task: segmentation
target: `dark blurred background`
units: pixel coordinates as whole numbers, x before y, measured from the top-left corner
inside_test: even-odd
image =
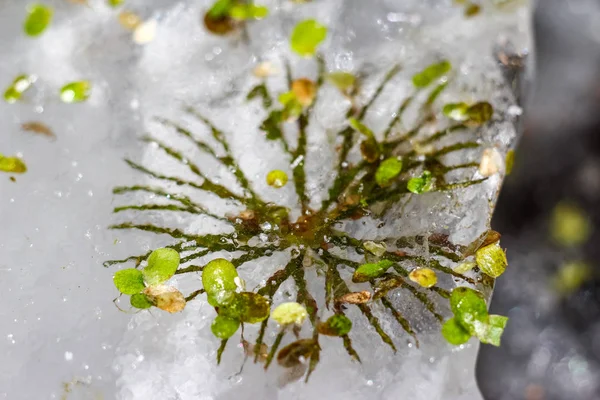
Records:
[[[539,0],[534,17],[535,43],[533,70],[534,82],[528,86],[526,93],[523,135],[517,148],[513,173],[508,177],[500,197],[492,226],[503,235],[501,243],[507,250],[509,269],[497,282],[491,309],[495,313],[510,317],[501,348],[482,345],[478,362],[478,382],[486,400],[600,399],[600,201],[600,0]],[[566,222],[576,239],[573,243],[557,240],[555,230]]]

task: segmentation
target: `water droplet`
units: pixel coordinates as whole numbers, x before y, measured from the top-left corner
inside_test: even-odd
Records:
[[[73,360],[73,353],[68,351],[67,351],[64,353],[64,357],[66,361],[70,361]]]
[[[265,233],[261,233],[259,236],[259,240],[263,242],[267,242],[268,238],[268,237]]]
[[[373,386],[373,383],[375,383],[371,380],[367,380],[366,383],[367,386]]]
[[[263,222],[265,223],[260,224],[260,228],[264,231],[267,232],[271,230],[272,229],[272,225],[268,222]]]

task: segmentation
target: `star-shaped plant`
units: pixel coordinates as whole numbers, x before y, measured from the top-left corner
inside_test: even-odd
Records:
[[[407,196],[427,196],[427,192],[450,192],[482,183],[486,178],[449,182],[446,175],[453,170],[479,168],[479,161],[447,166],[443,163],[444,155],[481,146],[475,140],[445,145],[441,141],[454,133],[485,126],[493,116],[492,106],[484,100],[473,104],[455,103],[444,106],[442,113],[436,111],[436,101],[447,86],[451,63],[441,59],[413,76],[414,93],[399,104],[392,120],[380,134],[376,134],[363,122],[369,109],[401,69],[393,65],[367,102],[359,102],[361,77],[342,71],[327,73],[327,67],[316,49],[326,37],[327,29],[312,19],[297,24],[291,36],[291,49],[303,57],[313,57],[318,67],[316,79],[294,78],[290,67],[285,68],[289,91],[272,96],[264,79],[247,93],[248,102],[260,101],[267,114],[260,128],[267,140],[279,143],[282,155],[291,165],[292,177],[277,169],[266,173],[263,179],[275,189],[292,183],[298,198],[298,218],[289,208],[263,200],[234,156],[230,146],[230,136],[192,107],[185,110],[208,127],[219,148],[212,146],[175,122],[159,117],[159,122],[229,169],[243,190],[242,195],[213,179],[178,148],[151,137],[146,138],[198,179],[190,180],[160,173],[131,160],[125,160],[134,169],[158,181],[170,182],[216,196],[223,201],[234,202],[243,210],[235,215],[221,215],[185,195],[159,187],[138,185],[114,188],[114,193],[146,192],[169,200],[168,204],[147,204],[116,207],[115,213],[127,210],[203,214],[228,224],[234,233],[197,235],[159,225],[127,222],[112,226],[113,229],[135,229],[169,236],[177,240],[164,248],[119,260],[106,261],[106,266],[134,261],[137,267],[115,273],[115,283],[120,292],[131,296],[131,306],[142,309],[154,306],[170,312],[181,311],[188,301],[206,301],[216,309],[211,332],[223,341],[218,353],[219,361],[228,341],[242,326],[243,347],[267,368],[275,358],[284,367],[308,366],[307,380],[320,359],[320,335],[337,336],[352,359],[361,361],[351,342],[352,322],[346,315],[347,307],[357,307],[382,341],[395,351],[395,344],[371,309],[373,302],[380,302],[418,346],[417,333],[408,319],[393,305],[388,296],[391,291],[404,290],[424,305],[426,310],[443,325],[442,333],[452,344],[461,344],[473,336],[497,346],[506,321],[504,317],[489,315],[481,293],[466,287],[478,284],[490,286],[506,267],[506,258],[498,243],[499,235],[490,230],[467,247],[451,243],[447,235],[436,233],[401,238],[392,243],[354,238],[342,229],[341,222],[373,217],[375,206],[394,204]],[[312,207],[306,187],[307,128],[322,87],[327,84],[335,86],[352,104],[346,113],[347,124],[337,135],[341,142],[335,167],[335,178],[319,207]],[[263,285],[249,291],[236,269],[247,262],[271,255],[276,252],[287,254],[288,262],[270,276],[265,276]],[[203,287],[185,296],[176,289],[164,284],[172,275],[201,274]],[[307,288],[306,265],[315,265],[324,276],[325,299],[315,299]],[[423,96],[418,121],[409,131],[397,129],[407,107]],[[298,293],[294,302],[272,304],[275,294],[287,279],[294,282]],[[232,18],[231,2],[216,3],[224,7],[205,17],[223,23]],[[370,290],[352,291],[338,269],[343,266],[353,270],[352,281],[369,285]],[[437,286],[438,274],[448,274],[464,286],[450,291]],[[448,301],[455,317],[445,322],[432,296]],[[273,343],[264,343],[269,318],[282,326]],[[243,335],[243,324],[260,324],[259,332],[252,345]],[[422,129],[440,117],[448,119],[444,128],[432,134]],[[291,145],[284,134],[285,124],[297,124],[297,142]],[[201,266],[193,264],[194,260],[223,252],[233,255],[227,259],[216,257]],[[314,331],[310,337],[300,338],[300,326],[307,318]],[[279,350],[284,335],[297,335],[295,341]],[[484,274],[482,279],[464,273],[477,266]],[[417,247],[425,241],[432,256],[424,256]],[[350,162],[352,151],[360,151],[361,161]],[[454,269],[439,260],[448,260],[460,265]],[[357,257],[345,257],[341,249],[348,250]],[[463,262],[469,257],[477,259],[473,263]]]

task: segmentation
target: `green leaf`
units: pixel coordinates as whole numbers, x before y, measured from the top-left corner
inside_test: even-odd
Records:
[[[130,302],[131,306],[140,309],[147,309],[151,307],[152,307],[152,303],[150,302],[145,294],[139,293],[138,293],[131,295],[130,300]]]
[[[501,337],[508,320],[508,318],[504,316],[496,315],[490,315],[487,324],[482,325],[482,327],[477,335],[478,339],[483,343],[490,344],[496,346],[500,346]]]
[[[335,314],[326,320],[325,322],[318,325],[318,330],[320,334],[331,336],[343,336],[349,333],[352,327],[352,323],[349,318],[342,314]]]
[[[432,64],[427,67],[422,71],[414,75],[412,79],[413,83],[416,88],[424,88],[428,86],[436,80],[440,78],[451,70],[451,65],[449,61],[445,60],[440,62]]]
[[[233,0],[217,0],[209,10],[207,14],[211,19],[217,19],[228,16],[229,11],[233,4]]]
[[[227,339],[234,335],[238,329],[240,325],[240,320],[219,315],[213,320],[211,326],[211,330],[214,335],[218,338],[223,339]]]
[[[25,164],[20,158],[16,157],[6,157],[0,154],[0,171],[12,173],[24,173],[28,170]]]
[[[491,277],[496,278],[504,273],[508,264],[507,263],[506,254],[499,244],[495,243],[481,248],[476,253],[476,262],[481,271]]]
[[[327,32],[327,28],[316,21],[311,19],[312,20],[305,20],[297,24],[292,33],[290,41],[292,50],[301,56],[305,57],[309,57],[314,55],[319,44],[326,38]]]
[[[348,121],[350,126],[357,131],[369,138],[374,137],[374,135],[372,131],[365,125],[357,119],[353,117],[350,117]]]
[[[588,217],[581,208],[574,204],[566,202],[560,202],[553,210],[550,223],[550,232],[553,239],[559,244],[566,247],[572,247],[584,244],[590,237],[592,230],[592,225]]]
[[[69,104],[82,102],[88,99],[90,94],[91,89],[91,85],[89,81],[78,81],[76,82],[72,82],[62,87],[60,91],[60,97],[62,101]]]
[[[107,0],[108,5],[114,8],[115,8],[123,4],[125,0]]]
[[[4,97],[5,101],[9,103],[13,103],[19,100],[24,92],[28,90],[32,85],[35,81],[35,77],[27,75],[20,75],[14,79],[11,85],[5,90]]]
[[[141,271],[133,268],[117,271],[114,275],[113,280],[116,287],[121,293],[129,295],[133,295],[142,292],[145,288],[143,276]]]
[[[237,288],[235,280],[238,276],[235,266],[227,260],[221,258],[210,261],[204,268],[202,274],[202,282],[209,299],[209,303],[214,306],[226,304],[232,300]]]
[[[508,317],[499,315],[489,315],[489,324],[492,326],[499,328],[504,329],[508,321]]]
[[[463,326],[463,328],[473,335],[477,332],[479,323],[487,323],[488,317],[487,306],[482,294],[472,289],[465,287],[458,287],[452,291],[450,299],[450,305],[455,317],[456,321]]]
[[[251,323],[251,324],[261,322],[269,316],[270,310],[270,305],[268,301],[264,296],[251,292],[244,292],[240,293],[234,293],[231,301],[227,304],[219,307],[219,314],[232,318],[238,319],[242,322]]]
[[[145,281],[150,287],[161,283],[171,278],[175,274],[180,262],[180,258],[179,254],[176,250],[167,248],[159,248],[152,252],[148,259],[148,265],[143,269],[143,274]]]
[[[407,184],[407,189],[411,192],[415,194],[419,194],[430,191],[432,188],[432,179],[431,172],[425,170],[420,177],[414,177],[409,180]]]
[[[233,18],[238,20],[261,19],[266,17],[269,12],[267,7],[262,6],[258,6],[254,4],[242,4],[238,3],[233,5],[229,10],[229,15]]]
[[[382,260],[377,263],[369,263],[363,264],[356,269],[353,275],[352,280],[353,282],[357,283],[370,281],[384,274],[393,264],[395,263],[389,260]]]
[[[465,343],[471,338],[471,334],[467,331],[459,324],[455,318],[451,318],[443,324],[442,329],[442,334],[447,341],[451,344],[456,345],[460,345]]]
[[[20,100],[21,96],[21,93],[17,91],[14,87],[15,86],[9,86],[4,93],[4,98],[6,102],[10,104],[14,103],[19,100]]]
[[[392,157],[385,160],[381,163],[376,171],[375,178],[376,181],[379,186],[388,186],[391,182],[391,180],[398,176],[402,169],[402,161],[396,157]]]
[[[296,302],[287,302],[279,305],[275,308],[271,314],[271,318],[281,325],[290,325],[292,324],[301,325],[307,317],[308,315],[306,308]]]
[[[409,279],[423,287],[428,288],[433,287],[437,282],[437,277],[436,272],[429,268],[416,268],[411,271],[409,275]]]
[[[34,37],[41,35],[46,29],[51,22],[53,14],[53,10],[49,7],[42,4],[34,4],[27,7],[27,15],[26,19],[24,23],[24,29],[25,33],[29,36]]]
[[[478,124],[482,124],[488,121],[492,118],[493,114],[493,108],[490,103],[486,102],[478,102],[468,108],[467,113],[470,122]]]
[[[444,105],[442,112],[446,116],[451,119],[457,121],[465,121],[469,119],[468,111],[470,107],[466,103],[462,102],[458,103],[451,103]]]
[[[553,278],[553,286],[559,293],[567,295],[577,290],[585,283],[594,277],[594,268],[585,262],[581,261],[573,261],[562,265]]]
[[[288,181],[288,177],[286,173],[284,171],[278,170],[272,170],[267,174],[266,181],[269,186],[276,188],[280,188],[286,185]]]
[[[326,79],[333,85],[341,91],[345,93],[349,92],[355,85],[356,81],[356,77],[352,74],[348,72],[333,72],[326,75]]]

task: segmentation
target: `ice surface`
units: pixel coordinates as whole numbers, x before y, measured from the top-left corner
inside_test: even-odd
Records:
[[[327,69],[366,73],[359,100],[363,105],[394,63],[401,63],[402,69],[377,99],[363,121],[380,135],[401,101],[411,94],[410,76],[433,61],[447,57],[456,71],[438,102],[488,100],[495,108],[494,122],[480,130],[469,130],[435,144],[439,146],[476,138],[481,147],[447,156],[446,163],[478,162],[484,147],[496,147],[503,155],[516,139],[516,117],[507,111],[518,103],[513,88],[503,75],[494,48],[510,43],[518,53],[528,50],[528,7],[502,12],[485,2],[483,14],[466,21],[461,7],[446,1],[322,1],[306,4],[266,1],[273,16],[249,26],[250,42],[211,36],[200,25],[201,14],[209,5],[209,1],[127,1],[127,8],[157,22],[155,39],[139,46],[117,22],[117,12],[98,0],[86,6],[55,0],[55,18],[50,29],[37,40],[21,35],[24,3],[14,0],[0,4],[0,76],[4,86],[20,73],[37,74],[38,82],[19,105],[0,104],[4,130],[0,143],[2,153],[22,155],[30,170],[15,183],[0,179],[0,250],[0,273],[5,287],[0,310],[3,358],[0,364],[0,396],[9,399],[54,398],[156,399],[333,398],[353,399],[409,397],[413,399],[477,399],[474,371],[475,341],[454,349],[441,339],[439,324],[411,297],[400,290],[389,299],[411,320],[420,340],[420,349],[379,304],[372,309],[399,349],[394,355],[354,307],[346,313],[355,321],[351,337],[363,364],[352,362],[337,338],[321,338],[321,362],[307,384],[302,381],[280,387],[283,372],[275,363],[266,375],[261,365],[248,362],[238,375],[244,356],[232,337],[219,368],[215,361],[218,342],[208,329],[215,313],[202,296],[190,302],[182,314],[168,315],[154,311],[132,315],[119,312],[110,301],[116,296],[111,277],[117,267],[103,269],[102,261],[141,253],[173,242],[172,238],[140,232],[106,230],[109,224],[130,221],[180,228],[194,234],[228,232],[226,224],[203,215],[129,212],[111,217],[110,210],[116,205],[166,201],[138,193],[115,197],[110,191],[115,185],[160,183],[128,168],[122,160],[128,158],[164,174],[193,179],[188,169],[168,158],[157,146],[137,140],[146,134],[181,151],[211,177],[240,195],[241,189],[230,172],[152,118],[158,116],[175,120],[218,149],[205,125],[182,111],[182,105],[194,105],[227,135],[234,155],[261,197],[299,212],[297,195],[290,184],[277,191],[265,185],[264,172],[280,168],[291,176],[290,159],[281,154],[277,143],[265,141],[257,128],[266,116],[258,101],[247,103],[244,96],[258,81],[249,74],[258,61],[270,60],[281,72],[267,82],[273,93],[285,91],[282,58],[289,58],[294,77],[316,77],[315,63],[291,55],[286,40],[293,24],[305,18],[315,18],[329,27],[329,37],[323,47]],[[482,184],[455,192],[433,193],[388,205],[369,217],[341,224],[339,228],[357,239],[383,240],[428,233],[446,233],[454,243],[467,244],[486,230],[502,177],[497,174]],[[319,206],[334,178],[336,134],[345,124],[344,114],[349,104],[334,89],[323,87],[308,129],[307,186],[311,206]],[[238,271],[253,289],[289,260],[289,250],[243,264]],[[80,105],[63,105],[56,94],[64,83],[87,78],[94,84],[90,101]],[[168,184],[167,189],[189,195],[220,215],[241,210],[237,204],[223,202],[212,195]],[[42,121],[57,134],[56,142],[20,130],[21,122]],[[306,268],[309,289],[316,299],[324,298],[323,282],[314,269]],[[199,278],[195,276],[172,280],[186,294],[198,288]],[[417,123],[417,107],[410,108],[397,130],[403,131]],[[294,285],[286,281],[274,301],[296,297]],[[452,182],[481,178],[476,171],[453,171]],[[440,275],[441,285],[448,289],[461,282]],[[272,343],[277,328],[270,323],[265,342]],[[293,143],[298,133],[289,128],[285,137]],[[438,301],[439,311],[448,318],[447,306]],[[245,335],[255,337],[257,327],[250,326]],[[308,337],[311,331],[306,321],[301,335]],[[342,277],[350,277],[349,269],[340,267]],[[218,255],[213,254],[194,262],[200,264]],[[360,159],[354,148],[349,161]]]

